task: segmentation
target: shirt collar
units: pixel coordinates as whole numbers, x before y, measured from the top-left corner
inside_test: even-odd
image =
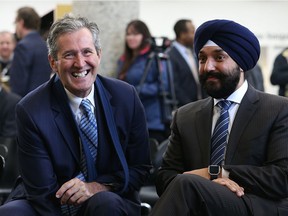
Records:
[[[184,53],[186,53],[186,50],[189,49],[185,46],[176,41],[174,41],[173,44],[173,46],[177,47],[175,48],[179,50],[179,52]]]
[[[244,96],[248,89],[248,83],[246,79],[243,84],[226,99],[230,101],[231,101],[237,104],[240,104]],[[224,99],[215,99],[214,97],[214,106],[220,101]]]
[[[68,97],[70,106],[72,110],[72,111],[74,114],[78,112],[80,104],[83,99],[88,99],[93,106],[93,108],[95,108],[94,93],[95,90],[93,89],[95,88],[93,84],[92,87],[91,91],[87,97],[83,98],[78,97],[73,94],[70,92],[65,88],[66,93]]]

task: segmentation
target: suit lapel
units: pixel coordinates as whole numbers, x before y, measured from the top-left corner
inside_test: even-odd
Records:
[[[196,124],[195,127],[196,128],[198,137],[196,138],[200,141],[198,143],[201,150],[201,154],[203,155],[203,164],[204,164],[208,165],[210,160],[210,152],[211,132],[212,126],[213,106],[213,100],[210,96],[209,99],[205,100],[205,101],[201,107],[199,106],[200,109],[196,112],[196,120],[194,123]]]
[[[52,97],[51,102],[51,107],[54,112],[54,119],[57,126],[71,152],[77,161],[80,159],[79,149],[80,149],[79,135],[76,126],[77,128],[76,123],[73,115],[69,105],[68,98],[62,84],[57,76],[54,76],[53,80],[51,81],[53,82],[52,87],[52,94],[56,97]],[[67,101],[65,102],[63,104],[63,101]]]
[[[241,144],[239,141],[247,125],[254,114],[258,106],[258,102],[259,98],[257,92],[254,88],[249,85],[248,89],[242,100],[234,120],[230,135],[226,152],[225,164],[230,164],[236,151],[239,144]]]

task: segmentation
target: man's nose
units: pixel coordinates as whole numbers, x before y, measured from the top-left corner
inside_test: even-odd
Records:
[[[215,61],[212,59],[210,59],[208,58],[205,63],[204,67],[204,71],[211,71],[215,70]]]
[[[74,64],[75,67],[83,67],[85,64],[85,57],[83,55],[80,54],[76,55],[76,56],[74,60],[75,61]]]

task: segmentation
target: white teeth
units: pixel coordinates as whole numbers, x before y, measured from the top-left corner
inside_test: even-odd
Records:
[[[84,77],[89,73],[86,71],[84,71],[80,73],[73,73],[71,74],[75,77],[79,77],[80,78]]]

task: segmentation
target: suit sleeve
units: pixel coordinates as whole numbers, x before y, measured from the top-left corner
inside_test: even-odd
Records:
[[[18,150],[20,173],[24,183],[26,190],[28,194],[27,199],[32,203],[35,210],[39,215],[56,216],[61,214],[60,209],[60,205],[55,196],[56,192],[59,187],[57,183],[57,178],[54,173],[53,166],[48,152],[43,143],[43,138],[33,119],[27,110],[19,103],[16,107],[16,119],[18,130]],[[45,118],[41,120],[45,122]]]
[[[267,113],[266,118],[266,122],[272,121],[268,132],[262,131],[261,134],[267,134],[267,140],[256,139],[253,145],[266,145],[265,152],[265,157],[263,161],[257,163],[257,155],[261,152],[253,152],[250,157],[254,157],[254,164],[238,165],[227,165],[223,167],[230,172],[229,178],[237,182],[240,186],[244,187],[246,193],[251,193],[266,198],[277,200],[288,197],[288,151],[287,147],[288,133],[288,119],[287,100],[286,103],[282,103],[280,109],[275,108],[275,112],[266,110]]]

